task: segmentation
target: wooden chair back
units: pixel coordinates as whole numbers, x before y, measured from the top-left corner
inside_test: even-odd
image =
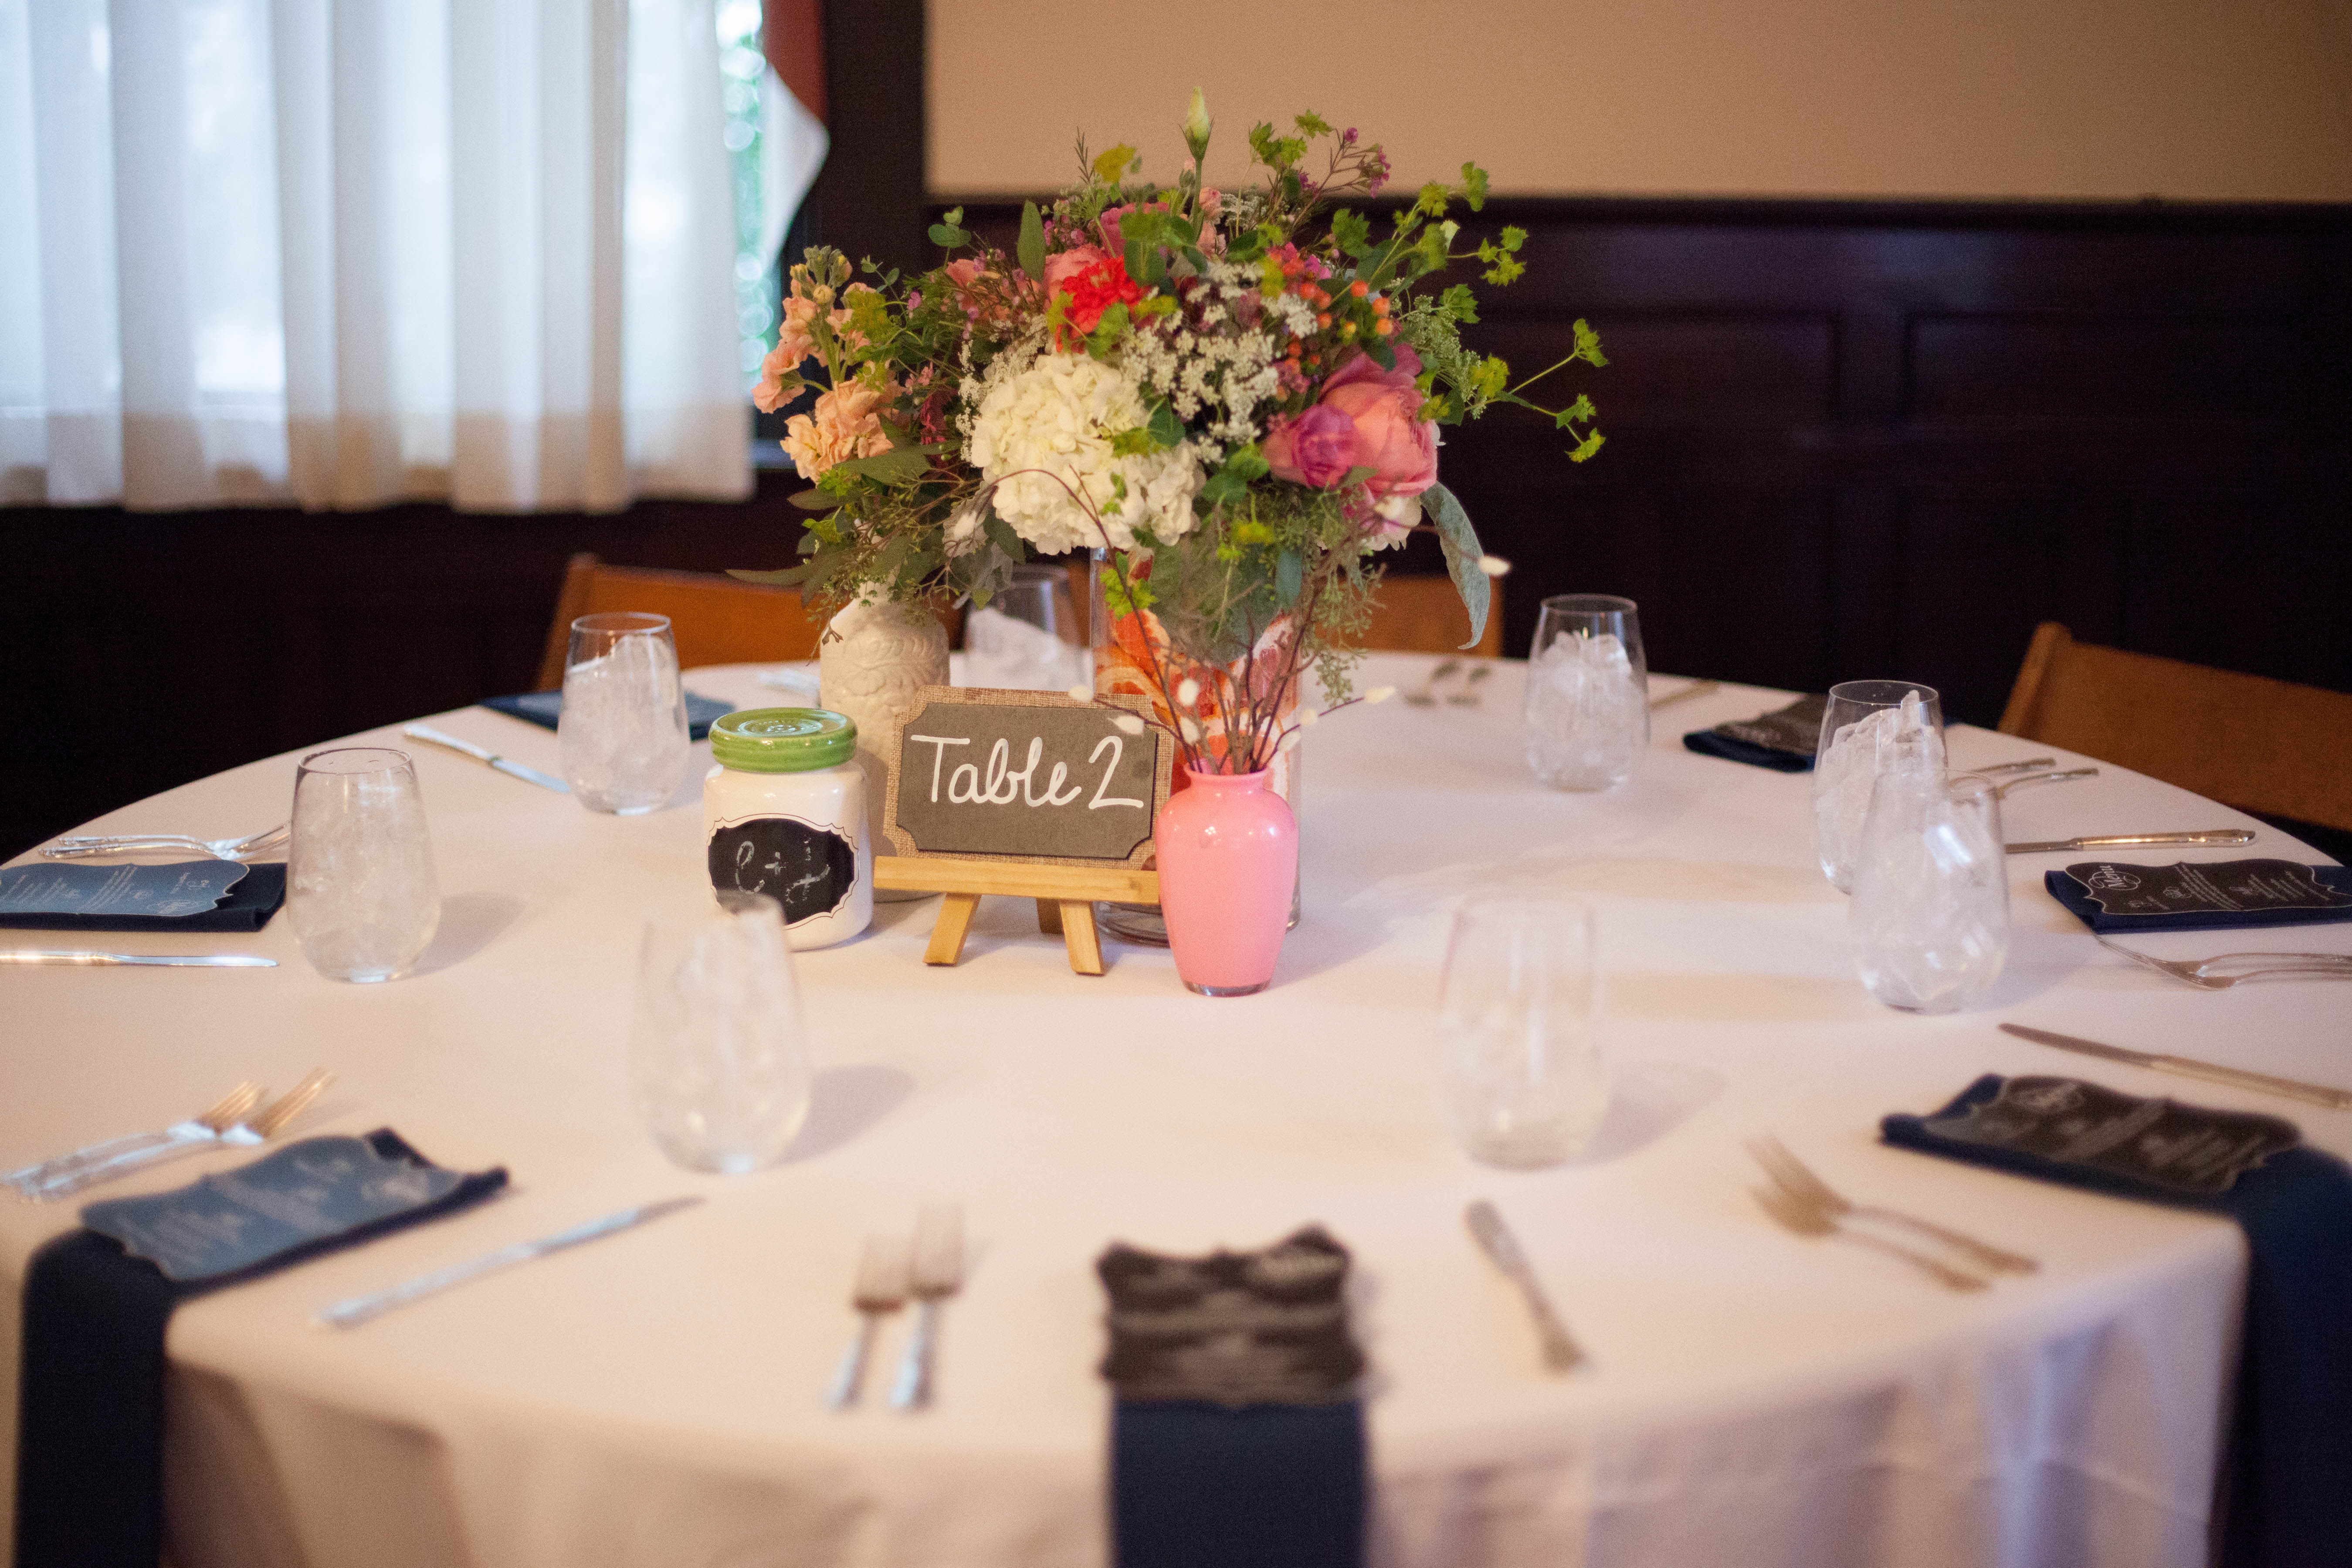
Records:
[[[664,615],[670,619],[681,668],[737,662],[803,660],[815,658],[825,621],[807,612],[798,591],[746,584],[721,574],[610,565],[585,552],[571,557],[545,647],[538,689],[551,690],[561,688],[572,622],[584,614],[631,611]]]
[[[1381,580],[1362,646],[1372,650],[1454,654],[1465,653],[1486,658],[1500,657],[1503,647],[1504,597],[1500,580],[1494,580],[1489,612],[1484,631],[1475,649],[1461,647],[1469,636],[1469,617],[1450,578],[1443,575],[1390,575]]]
[[[2063,625],[2045,621],[2033,636],[1999,727],[2002,732],[2071,750],[2133,769],[2239,808],[2352,830],[2352,695],[2075,641]]]

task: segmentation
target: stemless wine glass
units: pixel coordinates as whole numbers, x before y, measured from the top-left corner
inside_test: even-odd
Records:
[[[563,773],[576,800],[591,810],[626,816],[646,813],[667,804],[681,784],[689,749],[688,728],[674,641],[668,617],[635,612],[583,616],[572,622],[557,735]]]
[[[1473,900],[1457,914],[1446,959],[1440,1009],[1448,1093],[1455,1132],[1473,1159],[1504,1167],[1533,1168],[1559,1163],[1583,1149],[1605,1113],[1611,1090],[1598,1037],[1601,999],[1592,911],[1577,901],[1498,898]]]
[[[737,1174],[763,1168],[780,1160],[807,1117],[813,1082],[793,965],[776,901],[764,895],[743,895],[726,912],[681,920],[649,918],[643,936],[629,1049],[629,1073],[635,1107],[645,1125],[669,1159],[689,1169]]]
[[[1068,574],[1058,567],[1028,565],[1013,568],[1011,581],[983,607],[974,609],[965,617],[965,685],[1021,689],[1062,690],[1091,681],[1089,630],[1081,621],[1073,600]]]
[[[1947,782],[1941,768],[1902,766],[1880,774],[1873,790],[1849,912],[1849,936],[1862,980],[1875,999],[1899,1010],[1935,1014],[1972,1006],[1988,994],[2001,971],[2010,942],[2007,862],[1998,795],[1990,782],[1971,776]]]
[[[1857,680],[1832,686],[1822,722],[1811,784],[1811,806],[1817,858],[1826,879],[1842,892],[1850,892],[1873,788],[1878,775],[1916,759],[1941,773],[1944,763],[1940,699],[1934,688],[1900,680]]]
[[[1529,658],[1523,709],[1523,738],[1528,763],[1541,784],[1571,792],[1611,789],[1632,776],[1649,744],[1650,728],[1645,662],[1636,605],[1632,600],[1600,595],[1557,595],[1544,600]]]
[[[287,909],[306,960],[329,979],[362,983],[385,981],[405,972],[425,950],[436,931],[441,910],[436,871],[416,776],[407,754],[386,748],[340,748],[305,756],[298,769],[291,816]]]

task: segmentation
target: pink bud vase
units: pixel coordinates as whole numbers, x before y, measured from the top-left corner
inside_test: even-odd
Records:
[[[1297,826],[1288,803],[1267,789],[1267,772],[1229,775],[1188,767],[1189,786],[1173,795],[1159,818],[1154,836],[1162,912],[1179,976],[1192,991],[1209,996],[1245,995],[1265,989],[1273,976],[1291,909],[1297,858]]]

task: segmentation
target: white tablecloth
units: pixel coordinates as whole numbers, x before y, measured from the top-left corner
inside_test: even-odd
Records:
[[[1356,1252],[1381,1564],[2190,1564],[2201,1560],[2244,1261],[2229,1224],[1962,1167],[1877,1144],[1882,1113],[1934,1107],[1981,1072],[2085,1072],[2124,1089],[2290,1113],[2321,1146],[2352,1150],[2352,1118],[2069,1058],[1993,1031],[2001,1018],[2324,1080],[2349,1081],[2344,989],[2290,983],[2199,994],[2106,955],[2039,888],[2050,856],[2013,862],[2015,942],[1990,1005],[1958,1017],[1897,1016],[1862,992],[1807,839],[1807,780],[1687,754],[1679,733],[1777,703],[1738,687],[1664,710],[1642,773],[1613,794],[1555,795],[1532,787],[1516,743],[1520,666],[1501,665],[1477,709],[1391,705],[1341,714],[1311,737],[1301,805],[1306,913],[1265,994],[1213,1002],[1182,992],[1164,952],[1118,946],[1107,978],[1076,977],[1024,901],[988,900],[960,968],[920,963],[933,902],[883,906],[868,938],[799,960],[822,1068],[811,1124],[788,1163],[752,1177],[698,1177],[669,1167],[632,1120],[620,1069],[642,916],[706,905],[696,784],[651,817],[610,818],[446,754],[415,746],[447,903],[439,938],[417,976],[378,987],[331,984],[306,967],[285,920],[251,937],[106,937],[126,951],[257,951],[283,967],[252,972],[23,969],[0,973],[0,1167],[193,1110],[247,1076],[283,1086],[317,1063],[341,1076],[303,1131],[395,1129],[444,1164],[509,1166],[515,1190],[491,1205],[186,1305],[170,1327],[169,1534],[178,1567],[680,1568],[688,1564],[1094,1564],[1104,1561],[1107,1411],[1096,1256],[1114,1237],[1164,1250],[1258,1245],[1319,1220]],[[1601,911],[1617,1090],[1596,1147],[1555,1172],[1498,1173],[1457,1153],[1440,1121],[1433,1011],[1450,905],[1498,886],[1576,894]],[[973,1267],[946,1316],[938,1408],[828,1414],[817,1395],[855,1323],[845,1300],[860,1238],[940,1196],[968,1205]],[[2046,1258],[2045,1271],[1965,1298],[1863,1249],[1792,1238],[1757,1211],[1742,1138],[1769,1129],[1851,1192],[1931,1212]],[[338,1333],[305,1326],[322,1303],[632,1203],[691,1191],[706,1206]],[[2111,767],[2098,780],[2018,793],[2010,837],[2243,825],[2238,815]],[[1472,1248],[1460,1215],[1481,1194],[1501,1205],[1593,1361],[1570,1378],[1543,1376],[1519,1301]],[[290,755],[192,784],[92,825],[236,834],[284,819]],[[73,1218],[63,1207],[0,1208],[0,1373],[12,1410],[17,1287],[27,1254]],[[479,709],[434,722],[551,771],[555,736]],[[689,687],[751,706],[786,700],[740,668],[691,674]],[[1956,729],[1955,765],[2014,759],[2039,747]],[[2297,930],[2293,946],[2352,952],[2352,925]],[[1377,658],[1365,679],[1415,684],[1430,661]],[[112,1191],[176,1185],[205,1167],[192,1161]],[[2145,945],[2213,952],[2211,933]]]

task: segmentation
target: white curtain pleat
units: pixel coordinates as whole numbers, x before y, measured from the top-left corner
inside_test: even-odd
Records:
[[[0,0],[0,212],[28,220],[0,223],[0,500],[157,509],[291,500],[316,510],[442,498],[467,510],[614,510],[644,493],[729,498],[749,493],[749,416],[735,350],[732,215],[711,0]]]

